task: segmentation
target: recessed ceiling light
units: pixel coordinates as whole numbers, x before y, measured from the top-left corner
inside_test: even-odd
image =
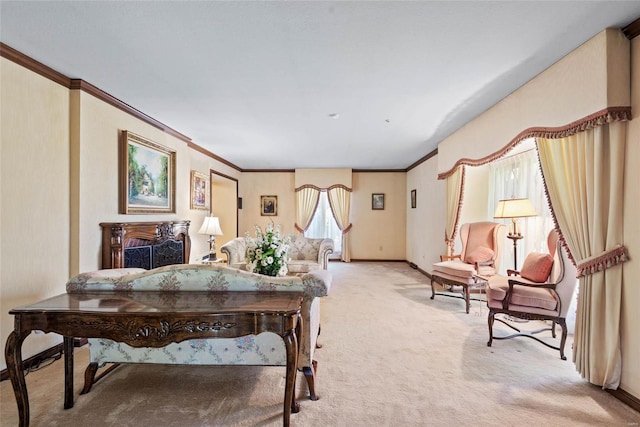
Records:
[[[332,113],[327,116],[333,119],[337,119],[341,116],[337,113]]]

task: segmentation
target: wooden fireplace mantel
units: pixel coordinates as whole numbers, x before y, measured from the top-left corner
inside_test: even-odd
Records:
[[[102,269],[129,267],[125,263],[125,249],[144,246],[154,246],[159,245],[169,240],[182,241],[182,251],[183,263],[188,263],[191,243],[189,232],[190,220],[180,221],[160,221],[134,222],[100,223],[102,230]]]

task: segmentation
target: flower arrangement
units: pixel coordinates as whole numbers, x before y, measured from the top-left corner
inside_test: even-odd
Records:
[[[289,246],[291,242],[290,236],[283,236],[280,231],[280,224],[274,228],[274,224],[268,224],[264,232],[259,226],[255,226],[256,238],[252,238],[246,232],[247,248],[246,262],[248,271],[270,276],[285,276],[288,271],[287,267]]]

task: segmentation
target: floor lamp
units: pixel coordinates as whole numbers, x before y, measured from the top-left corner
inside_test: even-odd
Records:
[[[499,200],[494,216],[495,219],[503,219],[508,218],[512,219],[507,237],[513,241],[514,259],[514,270],[517,270],[517,241],[524,237],[521,233],[517,220],[523,217],[531,217],[537,215],[529,199],[525,198],[513,198],[507,199]]]
[[[206,216],[203,223],[198,233],[201,234],[206,234],[210,236],[209,240],[210,250],[208,261],[217,261],[215,242],[215,235],[223,235],[222,231],[220,227],[219,218],[211,216]]]

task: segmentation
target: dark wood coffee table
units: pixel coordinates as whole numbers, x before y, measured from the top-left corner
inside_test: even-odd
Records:
[[[29,426],[29,403],[23,368],[21,347],[24,340],[33,330],[62,334],[65,359],[65,388],[64,409],[72,408],[74,403],[73,390],[73,337],[106,338],[125,343],[135,347],[161,347],[173,342],[203,338],[231,338],[266,332],[276,333],[284,339],[287,356],[283,425],[289,426],[291,412],[298,412],[299,408],[294,394],[298,351],[296,327],[300,318],[300,307],[303,297],[298,292],[227,292],[223,293],[201,292],[164,292],[139,291],[135,292],[102,292],[62,294],[31,305],[13,309],[9,313],[15,316],[14,330],[8,337],[5,350],[7,368],[14,390],[18,406],[20,426]]]

